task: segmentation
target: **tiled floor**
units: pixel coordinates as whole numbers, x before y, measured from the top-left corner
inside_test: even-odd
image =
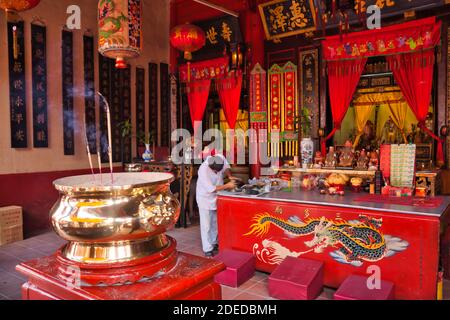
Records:
[[[65,243],[63,239],[59,238],[53,231],[40,236],[5,246],[0,246],[0,300],[15,300],[21,298],[21,286],[26,280],[22,275],[15,271],[15,266],[24,261],[52,254],[58,248]],[[268,275],[260,272],[256,272],[255,276],[238,288],[222,287],[223,300],[260,300],[271,299],[268,294],[267,285]],[[178,241],[178,250],[197,255],[204,255],[201,248],[200,231],[198,226],[192,226],[186,229],[175,229],[167,233]],[[318,299],[323,300],[332,299],[334,291],[326,287]],[[444,286],[444,298],[450,300],[450,281],[445,281]]]

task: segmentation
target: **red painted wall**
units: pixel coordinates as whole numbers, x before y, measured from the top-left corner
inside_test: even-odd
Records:
[[[57,179],[69,176],[87,174],[91,173],[89,169],[83,170],[62,171],[54,172],[30,173],[0,175],[0,207],[12,205],[22,206],[23,210],[24,236],[26,238],[40,234],[51,229],[49,216],[49,212],[53,205],[58,200],[58,193],[53,187],[52,182]],[[122,168],[115,168],[114,171],[119,172]]]

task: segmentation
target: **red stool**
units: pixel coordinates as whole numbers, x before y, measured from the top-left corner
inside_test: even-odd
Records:
[[[394,285],[392,282],[386,281],[381,280],[381,289],[369,289],[367,285],[367,277],[351,275],[343,282],[334,295],[335,300],[394,300]]]
[[[274,271],[269,277],[268,283],[270,296],[274,298],[285,300],[312,300],[318,297],[322,290],[323,284],[323,262],[300,258],[287,257]]]
[[[227,269],[219,273],[214,277],[215,282],[224,285],[232,287],[237,287],[241,285],[248,280],[254,276],[255,272],[255,259],[254,255],[250,253],[227,249],[220,252],[215,258],[215,259],[224,263]]]

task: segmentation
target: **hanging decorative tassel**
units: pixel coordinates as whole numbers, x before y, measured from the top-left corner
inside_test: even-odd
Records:
[[[187,77],[188,79],[188,83],[190,83],[191,75],[190,65],[190,61],[188,61],[187,64],[188,73]]]

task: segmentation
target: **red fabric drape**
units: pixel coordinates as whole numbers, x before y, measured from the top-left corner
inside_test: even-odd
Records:
[[[332,138],[341,125],[352,99],[367,60],[367,58],[350,60],[328,61],[328,69],[329,91],[332,114],[333,122],[333,129],[327,137],[322,140],[322,153],[326,154],[326,141]]]
[[[190,112],[191,119],[194,130],[194,136],[202,121],[208,98],[210,90],[211,80],[202,80],[191,82],[187,84],[187,93],[188,101]]]
[[[221,78],[225,77],[228,73],[228,57],[220,57],[220,58],[190,63],[183,65],[179,65],[179,77],[181,82],[186,82],[204,80],[212,79]]]
[[[242,74],[239,74],[234,77],[227,78],[219,80],[217,84],[217,88],[219,96],[220,101],[228,124],[231,129],[235,129],[239,108],[240,100],[242,85]]]
[[[438,44],[440,40],[441,21],[437,22],[435,16],[423,19],[410,21],[405,23],[388,26],[383,28],[326,37],[322,44],[324,58],[328,61],[330,60],[353,59],[360,57],[366,57],[384,55],[388,56],[396,54],[412,52],[432,48]]]
[[[399,85],[404,96],[414,114],[419,122],[419,127],[429,135],[438,141],[437,160],[438,164],[443,164],[444,159],[443,152],[443,141],[425,126],[425,122],[428,112],[430,104],[433,78],[433,71],[435,59],[434,50],[427,50],[412,53],[390,56],[387,59],[393,72],[394,77]]]

